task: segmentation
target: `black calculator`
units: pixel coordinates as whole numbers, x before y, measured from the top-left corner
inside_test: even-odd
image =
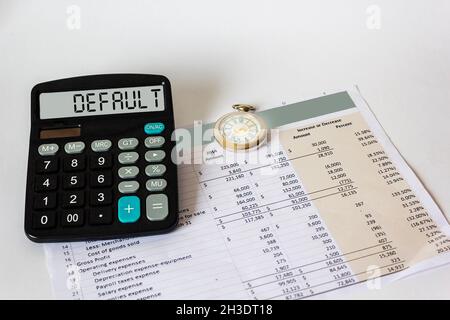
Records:
[[[111,74],[77,77],[41,83],[33,88],[31,94],[31,132],[30,136],[25,211],[25,234],[34,242],[50,242],[106,239],[166,233],[177,225],[178,211],[177,167],[171,157],[175,143],[171,138],[174,127],[173,109],[170,82],[166,77],[159,75],[127,74]]]

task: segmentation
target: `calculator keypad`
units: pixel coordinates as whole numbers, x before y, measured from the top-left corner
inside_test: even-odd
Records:
[[[38,148],[38,158],[35,162],[33,209],[31,224],[33,229],[51,229],[60,228],[67,231],[85,227],[102,228],[112,225],[131,225],[142,221],[149,224],[161,222],[169,215],[169,202],[167,192],[168,182],[166,177],[167,169],[165,164],[166,154],[164,147],[166,140],[161,134],[165,126],[157,122],[155,127],[146,127],[146,134],[143,138],[125,137],[114,140],[98,139],[87,143],[80,141],[71,141],[59,144],[55,143],[42,144]]]

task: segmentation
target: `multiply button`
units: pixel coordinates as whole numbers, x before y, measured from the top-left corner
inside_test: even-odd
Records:
[[[147,162],[158,162],[162,161],[165,157],[165,152],[162,150],[150,150],[152,151],[147,151],[145,154],[145,158]]]
[[[85,145],[84,142],[78,141],[76,142],[70,142],[65,144],[64,149],[67,154],[77,154],[81,153],[85,149]]]
[[[130,179],[134,178],[138,175],[139,171],[139,168],[135,166],[126,166],[128,167],[123,167],[119,168],[118,173],[119,177],[122,179]]]
[[[119,199],[118,204],[118,218],[121,223],[131,223],[135,222],[139,219],[140,215],[140,199],[136,196],[124,196]]]
[[[124,139],[120,139],[118,143],[118,146],[120,150],[131,150],[136,149],[137,145],[138,147],[139,141],[135,138],[122,138]]]
[[[147,165],[145,169],[145,172],[148,177],[153,177],[162,176],[166,171],[166,166],[162,164],[158,164],[154,165]]]
[[[139,154],[135,152],[125,152],[119,154],[118,159],[121,164],[132,164],[136,163],[139,157]]]
[[[165,142],[165,138],[161,136],[150,136],[152,137],[147,137],[145,140],[145,146],[148,148],[158,148],[162,146]]]
[[[113,143],[109,140],[96,140],[91,143],[91,147],[92,151],[97,152],[103,152],[107,151],[111,148],[112,144]]]
[[[168,197],[164,194],[153,194],[146,197],[146,215],[149,221],[160,221],[165,219],[168,215]]]
[[[38,153],[42,156],[49,156],[54,155],[58,152],[59,148],[60,147],[56,144],[52,143],[53,144],[43,144],[38,147]]]

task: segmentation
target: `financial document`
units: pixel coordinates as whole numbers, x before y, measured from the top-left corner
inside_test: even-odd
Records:
[[[202,161],[179,164],[180,221],[176,230],[166,235],[100,241],[44,244],[55,298],[64,299],[300,299],[312,297],[337,297],[340,293],[360,287],[375,288],[385,282],[397,280],[405,276],[450,262],[449,225],[438,207],[387,137],[358,91],[346,91],[310,100],[259,112],[273,130],[266,145],[250,152],[236,153],[225,151],[215,142],[201,143],[194,146],[191,157]]]

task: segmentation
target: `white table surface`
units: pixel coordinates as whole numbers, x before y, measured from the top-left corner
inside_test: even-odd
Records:
[[[23,214],[30,114],[30,89],[38,82],[79,75],[105,73],[154,73],[167,75],[172,83],[177,125],[189,124],[196,119],[211,121],[229,110],[231,103],[246,102],[265,108],[279,105],[283,102],[295,102],[356,83],[386,131],[446,214],[450,216],[450,89],[450,4],[449,0],[419,1],[410,0],[282,1],[190,1],[110,1],[61,1],[35,1],[1,0],[0,5],[0,192],[0,298],[52,298],[43,248],[26,239],[23,230]],[[370,291],[364,290],[341,296],[347,298],[450,298],[450,265]],[[69,5],[77,5],[81,12],[80,29],[67,27]],[[380,21],[365,11],[380,10]]]

